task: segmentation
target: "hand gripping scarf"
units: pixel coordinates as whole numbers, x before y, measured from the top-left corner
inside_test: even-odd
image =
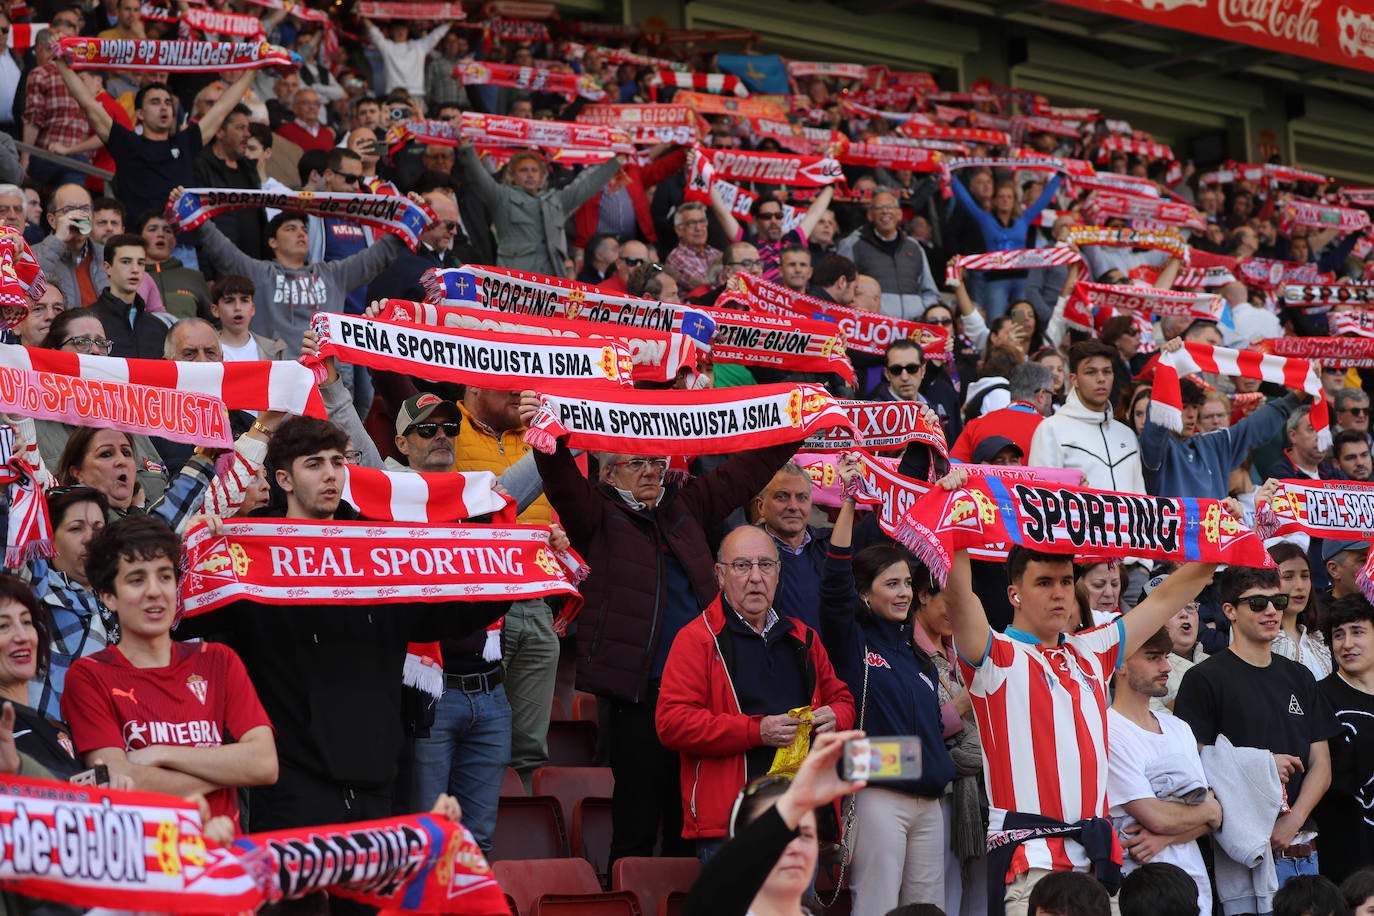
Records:
[[[944,172],[945,160],[941,153],[936,150],[922,148],[865,142],[849,145],[835,156],[841,164],[872,168],[907,169],[917,172]]]
[[[1281,480],[1268,502],[1258,507],[1256,513],[1256,532],[1265,539],[1300,533],[1323,539],[1344,540],[1374,540],[1374,483],[1336,480]]]
[[[102,39],[82,37],[64,37],[59,42],[55,53],[74,70],[91,70],[195,72],[237,72],[262,69],[292,70],[300,68],[300,57],[294,52],[266,42],[227,42]]]
[[[102,788],[6,775],[0,782],[0,834],[3,838],[0,879],[9,891],[81,907],[102,906],[134,911],[228,914],[250,911],[262,903],[263,893],[243,863],[229,851],[203,839],[197,805],[172,796],[148,792],[121,792]]]
[[[1317,434],[1319,447],[1326,450],[1331,444],[1328,410],[1320,380],[1308,360],[1262,354],[1254,351],[1241,351],[1186,341],[1181,349],[1170,353],[1162,353],[1155,371],[1150,411],[1151,420],[1173,431],[1182,430],[1182,405],[1178,382],[1180,376],[1205,373],[1258,379],[1305,391],[1314,398],[1311,413],[1311,422]]]
[[[461,136],[493,145],[538,146],[562,148],[610,150],[617,153],[633,154],[634,149],[627,132],[619,127],[596,124],[526,119],[466,111],[462,116],[460,131]],[[430,125],[439,125],[451,129],[447,122],[421,122]],[[417,122],[407,122],[409,127]]]
[[[476,333],[390,322],[337,313],[317,312],[311,322],[319,343],[318,356],[310,362],[332,355],[347,363],[439,381],[503,390],[534,388],[560,389],[631,385],[633,371],[629,349],[615,339],[563,338],[555,342],[546,336]]]
[[[709,149],[697,146],[695,155],[708,159],[719,175],[728,179],[807,187],[819,187],[843,181],[844,176],[839,163],[832,158],[824,157]]]
[[[946,582],[956,551],[995,542],[1019,545],[1048,553],[1122,559],[1127,557],[1192,561],[1272,568],[1274,564],[1257,533],[1239,524],[1217,500],[1154,496],[985,478],[970,479],[967,486],[950,492],[935,487],[903,516],[896,539],[923,560],[941,584]]]
[[[748,89],[736,75],[724,73],[700,73],[669,69],[660,69],[656,75],[651,76],[653,86],[668,86],[683,90],[689,90],[710,93],[732,94],[741,98],[749,97]]]
[[[800,315],[836,322],[843,333],[848,349],[864,353],[881,356],[892,341],[899,339],[913,340],[920,346],[926,359],[933,361],[945,361],[952,355],[952,341],[947,328],[898,319],[878,313],[865,312],[793,291],[778,284],[742,272],[732,279],[718,301],[739,303],[749,310],[787,315]]]
[[[951,263],[949,273],[955,277],[958,270],[994,270],[1035,269],[1067,265],[1083,261],[1081,255],[1068,245],[1056,245],[1048,247],[1028,249],[1017,249],[958,256]]]
[[[662,382],[675,380],[680,370],[696,368],[696,347],[683,334],[646,329],[632,329],[621,325],[530,316],[508,316],[491,309],[471,309],[385,298],[379,317],[383,320],[425,326],[509,334],[545,336],[553,338],[605,338],[621,342],[630,352],[634,380]]]
[[[1132,286],[1126,286],[1079,281],[1071,293],[1071,297],[1077,298],[1093,309],[1106,308],[1138,314],[1147,317],[1186,317],[1198,320],[1217,321],[1223,310],[1225,301],[1220,296]]]
[[[571,72],[561,72],[546,68],[526,67],[482,61],[470,61],[457,65],[452,75],[466,85],[488,85],[519,89],[531,92],[542,92],[558,94],[569,100],[579,96],[590,101],[600,101],[606,98],[606,92],[598,86],[592,77]]]
[[[933,425],[927,423],[921,412],[922,403],[912,401],[879,401],[845,400],[838,404],[849,416],[857,434],[838,427],[825,430],[807,439],[800,448],[805,451],[828,452],[845,451],[860,448],[870,451],[882,451],[899,448],[913,442],[921,443],[943,458],[946,468],[949,461],[948,448],[944,433],[938,422]]]
[[[27,296],[33,299],[41,297],[46,289],[46,280],[34,254],[20,232],[10,227],[0,227],[0,254],[4,260],[7,278],[12,267],[13,275]],[[22,320],[24,316],[15,317],[10,314],[9,307],[12,303],[5,302],[4,320],[9,321],[13,316],[15,324]]]
[[[222,363],[204,363],[97,356],[11,345],[0,345],[0,368],[43,372],[95,381],[110,381],[203,395],[220,400],[230,410],[271,410],[321,418],[327,416],[311,371],[292,361],[257,361]]]
[[[1100,245],[1110,247],[1136,247],[1162,251],[1188,263],[1189,253],[1187,242],[1175,231],[1151,232],[1126,229],[1114,229],[1101,226],[1073,226],[1068,229],[1068,241],[1081,247],[1085,245]]]
[[[852,385],[856,384],[855,372],[846,352],[846,341],[840,328],[833,322],[762,313],[754,314],[725,309],[703,308],[704,312],[715,321],[716,331],[711,347],[712,362],[734,363],[789,371],[835,373]]]
[[[567,562],[548,547],[548,529],[535,526],[426,526],[360,521],[301,522],[293,519],[245,522],[224,522],[225,535],[213,536],[204,524],[193,528],[186,538],[185,572],[180,583],[180,600],[187,616],[199,616],[240,600],[288,607],[304,603],[361,606],[449,601],[509,601],[577,592],[575,577],[586,569],[572,554]]]
[[[804,440],[818,430],[836,426],[854,429],[851,418],[821,386],[779,384],[688,391],[666,390],[628,390],[611,392],[589,388],[579,396],[541,393],[541,406],[525,433],[525,441],[538,450],[552,454],[558,439],[566,437],[568,447],[620,453],[689,456],[727,453]]]
[[[183,231],[188,231],[221,214],[232,210],[270,208],[290,212],[345,220],[397,235],[411,250],[415,249],[420,235],[431,223],[425,208],[408,198],[396,195],[319,192],[286,193],[261,190],[237,190],[188,188],[169,210],[169,215]]]
[[[631,328],[644,328],[685,335],[701,351],[708,351],[715,332],[713,320],[703,312],[693,307],[607,293],[593,286],[557,277],[486,266],[466,265],[458,269],[430,269],[420,278],[429,302],[455,306],[480,306],[501,311],[534,316],[617,324]]]

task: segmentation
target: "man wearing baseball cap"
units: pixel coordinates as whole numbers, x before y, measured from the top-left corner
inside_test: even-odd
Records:
[[[421,393],[404,402],[396,418],[396,447],[406,459],[405,465],[388,456],[385,462],[386,469],[392,471],[446,472],[452,470],[455,455],[454,442],[460,431],[462,422],[461,413],[457,405],[432,393]]]

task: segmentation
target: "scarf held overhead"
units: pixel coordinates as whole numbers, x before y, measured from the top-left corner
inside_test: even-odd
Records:
[[[524,440],[538,450],[553,453],[558,439],[566,437],[568,447],[628,454],[665,454],[671,456],[722,454],[803,440],[819,430],[836,426],[854,430],[853,421],[832,397],[820,386],[779,384],[687,391],[665,390],[587,390],[580,396],[541,394],[541,408],[530,423]]]
[[[529,67],[480,61],[468,61],[457,66],[452,75],[466,85],[489,85],[517,89],[532,92],[543,92],[561,95],[569,100],[579,96],[590,101],[600,101],[606,98],[606,92],[589,76],[543,68]]]
[[[412,526],[371,522],[308,522],[275,520],[224,523],[224,536],[211,535],[207,526],[197,526],[187,535],[185,569],[180,585],[180,597],[187,616],[203,614],[240,600],[272,605],[339,604],[354,606],[439,601],[507,601],[561,594],[576,595],[575,572],[586,570],[579,560],[568,562],[549,548],[549,529],[535,526]]]
[[[1225,303],[1221,296],[1141,287],[1097,283],[1089,281],[1078,281],[1071,294],[1093,309],[1106,308],[1143,315],[1148,318],[1152,315],[1162,317],[1186,317],[1196,320],[1217,321]]]
[[[847,355],[844,335],[835,323],[773,314],[739,312],[735,310],[703,308],[704,312],[715,321],[716,331],[711,347],[711,361],[764,367],[786,371],[836,373],[851,385],[856,384],[855,371]]]
[[[718,175],[727,179],[806,187],[819,187],[843,181],[844,176],[839,163],[834,159],[826,157],[697,148],[694,153],[709,160]]]
[[[681,369],[696,369],[696,347],[683,334],[647,329],[632,329],[621,325],[541,317],[530,315],[514,317],[486,308],[471,309],[394,299],[382,300],[382,310],[378,317],[384,320],[433,327],[557,338],[608,338],[622,343],[630,352],[635,380],[664,382],[674,380]]]
[[[903,516],[896,538],[924,562],[943,585],[957,551],[994,542],[1005,542],[1048,553],[1122,559],[1127,557],[1192,561],[1272,568],[1274,564],[1258,535],[1235,520],[1217,500],[1161,497],[983,477],[969,480],[967,486],[950,492],[935,487]]]
[[[473,385],[496,390],[631,385],[633,370],[629,349],[615,339],[561,338],[556,343],[546,336],[477,333],[396,323],[337,313],[317,312],[311,322],[319,343],[319,358],[334,356],[347,363],[439,381]]]
[[[862,448],[869,451],[882,451],[899,448],[913,442],[918,442],[932,449],[948,462],[948,448],[943,431],[937,421],[933,425],[927,422],[922,412],[922,403],[914,401],[881,401],[845,400],[838,404],[849,416],[858,435],[852,434],[842,428],[830,428],[809,438],[801,447],[804,451],[834,452]]]
[[[1262,347],[1265,352],[1284,357],[1317,361],[1327,368],[1374,368],[1374,340],[1367,336],[1350,337],[1285,337],[1269,339],[1262,342]],[[1338,313],[1330,318],[1351,313]]]
[[[0,366],[19,370],[45,372],[90,380],[111,381],[199,394],[220,400],[230,410],[270,410],[321,418],[327,415],[311,371],[293,361],[263,361],[207,363],[109,357],[0,344]]]
[[[480,306],[501,311],[534,316],[615,324],[631,328],[646,328],[685,335],[702,351],[708,351],[715,332],[714,321],[703,312],[693,307],[607,293],[593,286],[557,277],[487,266],[466,265],[453,269],[430,269],[420,278],[428,301],[453,306]]]
[[[1300,533],[1319,538],[1337,540],[1374,540],[1374,483],[1337,480],[1295,480],[1280,480],[1268,503],[1258,506],[1256,513],[1256,531],[1262,538],[1281,537]]]
[[[313,192],[286,193],[262,190],[187,189],[168,211],[183,231],[188,231],[221,214],[234,210],[267,208],[358,223],[367,227],[397,235],[412,251],[417,246],[419,236],[431,222],[425,208],[406,197],[395,195]]]
[[[1287,388],[1304,391],[1314,398],[1311,414],[1311,422],[1317,434],[1319,447],[1326,450],[1331,444],[1328,409],[1320,381],[1308,360],[1270,355],[1248,350],[1241,351],[1194,342],[1185,342],[1180,350],[1161,354],[1155,373],[1149,414],[1152,421],[1175,432],[1182,430],[1182,404],[1178,381],[1181,376],[1203,373],[1257,379],[1282,385]]]
[[[56,54],[74,70],[202,72],[208,71],[231,72],[262,69],[294,70],[300,67],[300,57],[293,52],[267,42],[230,42],[103,39],[83,37],[66,37],[59,40]]]

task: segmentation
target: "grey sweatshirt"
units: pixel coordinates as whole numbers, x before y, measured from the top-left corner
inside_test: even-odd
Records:
[[[223,274],[241,274],[254,282],[256,312],[250,326],[253,331],[267,338],[277,338],[285,342],[287,358],[297,359],[302,337],[316,311],[342,313],[346,296],[353,290],[366,285],[390,265],[401,253],[405,244],[392,233],[385,233],[377,244],[342,260],[310,264],[298,269],[289,268],[277,261],[250,258],[237,248],[210,220],[196,229],[196,243],[204,257]]]

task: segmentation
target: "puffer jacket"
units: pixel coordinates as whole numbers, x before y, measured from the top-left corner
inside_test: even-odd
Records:
[[[1076,391],[1070,390],[1065,404],[1038,425],[1032,438],[1031,450],[1026,462],[1028,466],[1079,469],[1085,474],[1087,488],[1146,493],[1138,439],[1130,428],[1112,418],[1109,411],[1096,412],[1088,410],[1078,398]]]
[[[686,839],[722,837],[726,834],[732,805],[746,781],[746,751],[763,746],[760,715],[741,714],[732,677],[733,657],[729,633],[720,638],[726,624],[722,597],[717,597],[707,609],[678,634],[665,669],[656,710],[656,727],[663,746],[681,752],[681,781],[684,822],[683,835]],[[813,710],[829,705],[836,715],[836,731],[852,728],[855,715],[850,691],[837,676],[816,632],[794,618],[782,618],[775,626],[788,626],[798,652],[805,652],[804,679]]]
[[[919,320],[926,307],[943,302],[930,270],[927,257],[919,242],[903,234],[894,255],[884,250],[871,225],[866,225],[841,241],[838,247],[838,253],[854,261],[859,272],[874,277],[881,288],[881,313],[894,317],[909,320]]]
[[[706,532],[722,523],[729,514],[759,493],[799,447],[796,442],[736,454],[720,467],[681,486],[670,483],[656,507],[633,509],[612,488],[583,477],[562,441],[552,456],[536,451],[534,457],[551,504],[558,513],[573,546],[591,567],[580,589],[584,604],[577,622],[577,689],[638,702],[642,697],[661,641],[668,583],[664,552],[670,551],[690,581],[698,609],[705,609],[719,593]]]

